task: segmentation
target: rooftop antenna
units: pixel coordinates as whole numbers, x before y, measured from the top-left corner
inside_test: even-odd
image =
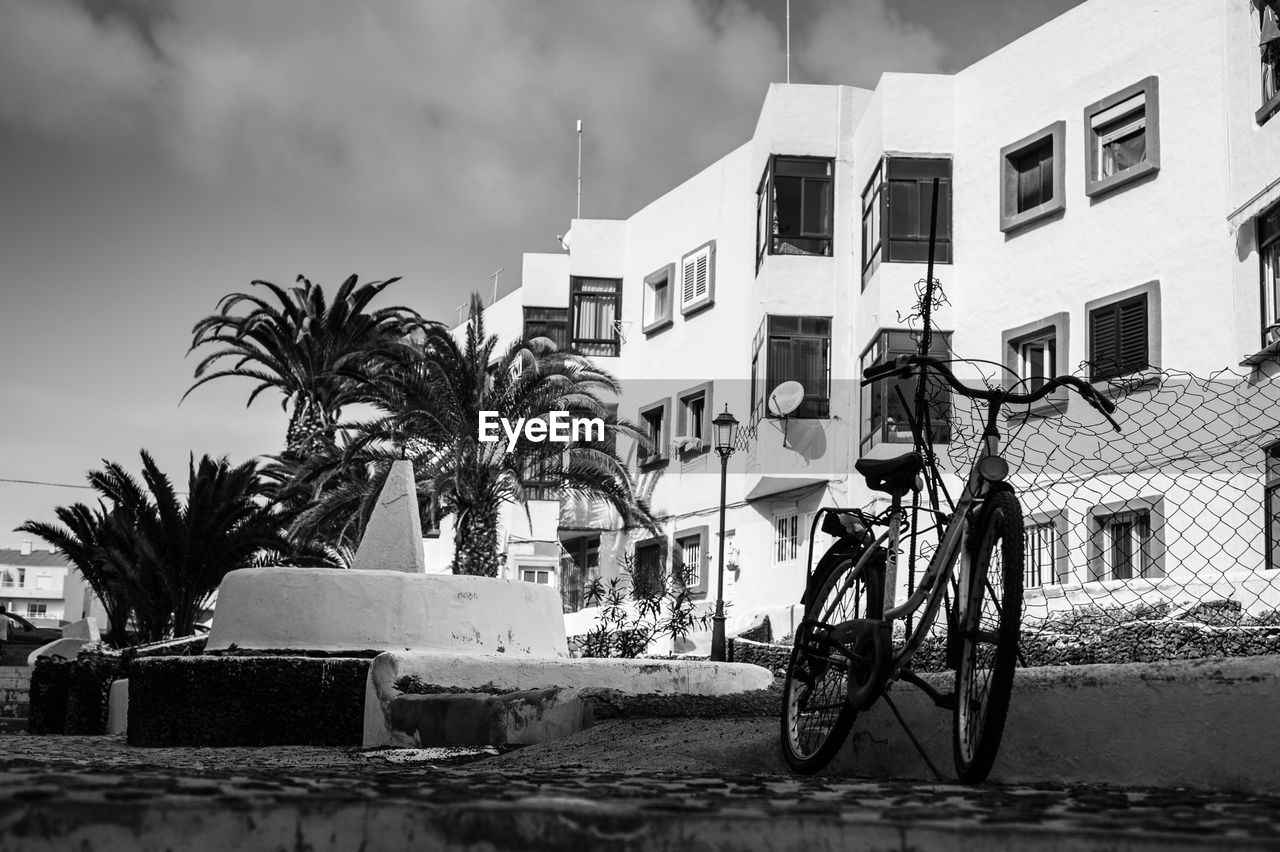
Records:
[[[791,5],[790,0],[786,0],[786,83],[791,84],[791,18],[790,11]]]
[[[493,279],[493,295],[491,305],[496,304],[498,292],[498,276],[505,268],[503,266],[489,276]]]
[[[581,119],[577,119],[577,126],[578,152],[577,175],[577,214],[575,218],[581,218],[581,200],[582,178],[582,141],[583,123]]]
[[[463,314],[467,307],[467,305],[464,301],[464,303],[459,305],[456,309],[458,316],[457,324],[460,326],[464,323],[462,318]]]

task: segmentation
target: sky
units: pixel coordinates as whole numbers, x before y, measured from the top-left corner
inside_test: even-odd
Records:
[[[584,122],[582,214],[588,218],[625,218],[749,139],[769,84],[785,81],[785,0],[267,0],[0,0],[0,547],[17,547],[26,536],[12,531],[26,519],[54,521],[54,507],[93,499],[85,474],[110,459],[136,472],[146,448],[182,489],[190,452],[246,460],[281,449],[288,416],[268,393],[246,409],[251,381],[231,378],[210,382],[186,398],[197,356],[188,356],[192,326],[229,293],[245,291],[256,278],[290,286],[301,273],[332,292],[351,273],[366,281],[400,277],[373,305],[413,307],[428,318],[451,321],[472,290],[490,297],[496,269],[500,296],[517,287],[523,252],[554,252],[575,211],[578,119]],[[1077,4],[1081,0],[791,0],[791,82],[873,86],[884,71],[954,73]]]

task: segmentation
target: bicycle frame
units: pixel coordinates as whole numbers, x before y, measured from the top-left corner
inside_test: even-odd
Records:
[[[999,455],[1000,439],[992,426],[984,436],[982,450],[971,466],[964,489],[957,500],[941,540],[920,580],[904,602],[897,606],[892,606],[897,580],[896,573],[905,508],[901,504],[901,498],[896,498],[888,514],[888,528],[878,536],[859,558],[859,565],[872,558],[878,547],[884,547],[886,552],[885,609],[880,621],[889,622],[903,618],[925,606],[919,622],[900,651],[893,656],[887,679],[892,679],[908,665],[935,622],[948,582],[953,576],[957,559],[963,555],[962,547],[975,509],[990,493],[993,484],[981,474],[982,460]],[[961,572],[957,578],[960,588],[964,588],[967,559],[961,559]],[[922,511],[933,513],[942,521],[946,514],[934,508],[917,507]],[[962,619],[966,614],[960,610],[957,615]],[[857,572],[850,572],[850,583]]]

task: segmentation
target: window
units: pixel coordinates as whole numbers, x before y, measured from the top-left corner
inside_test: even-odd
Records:
[[[1280,204],[1276,204],[1256,218],[1256,237],[1260,259],[1263,320],[1262,341],[1264,347],[1280,340]]]
[[[1066,526],[1066,517],[1064,511],[1053,514],[1039,513],[1027,517],[1024,528],[1024,588],[1033,588],[1065,582],[1069,571],[1064,541]]]
[[[757,423],[763,416],[765,374],[762,368],[761,360],[768,318],[764,317],[761,321],[753,338],[751,352],[750,399],[749,419],[752,424]]]
[[[35,588],[38,590],[51,590],[53,584],[52,575],[45,573],[41,573],[36,576]]]
[[[687,446],[683,448],[687,454],[709,450],[712,440],[710,421],[710,405],[711,383],[705,383],[697,387],[686,391],[678,396],[678,415],[677,432],[679,437],[697,440],[697,446]]]
[[[1001,230],[1007,233],[1065,210],[1065,165],[1064,158],[1065,122],[1059,121],[1001,149]]]
[[[714,301],[715,280],[715,241],[713,240],[699,247],[681,259],[681,315],[688,315],[711,305]]]
[[[706,525],[695,528],[677,531],[674,537],[675,545],[674,551],[675,569],[685,572],[685,580],[690,593],[695,595],[707,593],[710,558],[707,548],[709,529]]]
[[[913,443],[908,417],[896,389],[900,388],[903,395],[914,411],[916,388],[916,378],[906,379],[885,379],[862,388],[861,452],[865,454],[870,448],[880,443]],[[919,351],[918,333],[910,330],[884,330],[879,333],[861,356],[861,370],[905,354],[913,354]],[[950,438],[950,388],[940,379],[932,375],[926,386],[932,442],[936,444],[948,443]],[[934,332],[930,352],[933,357],[949,358],[951,332]]]
[[[615,357],[619,355],[619,345],[617,322],[620,316],[621,281],[616,279],[572,277],[571,281],[570,308],[572,320],[572,346],[582,354],[593,357]]]
[[[539,569],[521,568],[521,577],[522,581],[546,585],[550,584],[551,571],[547,569]]]
[[[568,323],[568,308],[525,307],[523,336],[527,339],[542,337],[550,338],[558,349],[565,349],[569,346]]]
[[[765,408],[768,394],[785,381],[798,381],[805,389],[803,401],[788,417],[813,419],[829,417],[829,384],[831,333],[831,319],[827,317],[783,316],[770,315],[764,320],[753,344],[752,379],[752,414],[753,422],[768,414]],[[766,362],[762,371],[760,363],[762,353]]]
[[[648,443],[647,449],[642,448],[639,457],[639,467],[644,468],[666,464],[668,460],[668,452],[667,448],[670,424],[669,410],[670,400],[665,399],[640,409],[640,427]]]
[[[1280,0],[1255,0],[1260,30],[1260,44],[1262,105],[1255,115],[1258,124],[1264,124],[1280,107]]]
[[[26,605],[26,617],[30,618],[34,617],[43,618],[47,616],[47,606],[45,603],[29,602]]]
[[[674,277],[674,264],[667,265],[645,277],[643,326],[642,331],[646,334],[651,334],[670,325],[672,321],[672,281]]]
[[[1003,332],[1004,364],[1008,369],[1005,375],[1005,388],[1017,392],[1032,392],[1042,387],[1045,380],[1057,375],[1063,365],[1067,364],[1067,340],[1070,316],[1064,311],[1049,317]],[[1067,404],[1067,390],[1059,387],[1043,400],[1031,407],[1030,413],[1039,415],[1064,412]],[[1006,413],[1010,415],[1020,414],[1017,406],[1011,406]]]
[[[883,162],[879,162],[876,166],[862,196],[862,267],[864,280],[872,274],[880,262],[882,235],[882,227],[881,200],[883,196],[883,181],[882,176]]]
[[[1092,580],[1111,580],[1153,579],[1163,577],[1164,504],[1163,498],[1138,498],[1092,508],[1092,521],[1093,525],[1090,560]]]
[[[583,608],[585,602],[584,597],[586,590],[592,581],[599,577],[600,536],[596,535],[562,542],[563,552],[561,563],[561,593],[564,612],[575,612]]]
[[[937,223],[935,245],[935,263],[951,263],[951,163],[950,159],[887,157],[873,175],[872,182],[880,173],[884,176],[882,186],[868,185],[863,194],[863,260],[864,282],[879,262],[927,262],[933,198],[934,178],[938,179]],[[879,238],[869,233],[878,222]]]
[[[799,513],[790,513],[774,517],[774,563],[780,563],[794,561],[799,557],[800,536]]]
[[[1266,559],[1266,568],[1272,570],[1280,568],[1280,443],[1270,445],[1265,451],[1264,506],[1265,515],[1264,520]]]
[[[1144,370],[1149,366],[1148,347],[1148,309],[1146,293],[1089,310],[1089,359],[1091,370],[1090,380],[1097,382]]]
[[[1118,513],[1100,519],[1104,537],[1104,556],[1108,579],[1122,580],[1148,576],[1151,531],[1149,513],[1144,511]]]
[[[757,252],[757,273],[766,253],[772,254],[832,256],[832,210],[834,161],[829,158],[775,156],[768,163],[758,191]]]
[[[1091,197],[1105,193],[1158,171],[1160,150],[1158,127],[1158,78],[1151,76],[1087,107],[1084,114],[1087,160],[1086,169],[1086,194]]]
[[[660,594],[665,587],[664,569],[666,545],[665,539],[655,538],[636,543],[634,554],[634,564],[632,572],[632,589],[635,594],[645,596]]]

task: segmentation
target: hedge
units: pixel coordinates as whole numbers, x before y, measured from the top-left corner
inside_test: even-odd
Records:
[[[73,661],[60,656],[38,658],[33,668],[29,689],[29,706],[28,731],[33,735],[64,734],[68,697],[68,693]]]
[[[106,733],[108,717],[110,688],[113,681],[124,676],[124,666],[118,656],[94,656],[82,656],[71,663],[67,694],[64,731],[68,735],[101,735]]]
[[[140,658],[133,661],[130,672],[128,743],[135,746],[249,746],[282,745],[358,746],[362,743],[365,687],[370,658],[316,658],[293,656],[192,656]]]

